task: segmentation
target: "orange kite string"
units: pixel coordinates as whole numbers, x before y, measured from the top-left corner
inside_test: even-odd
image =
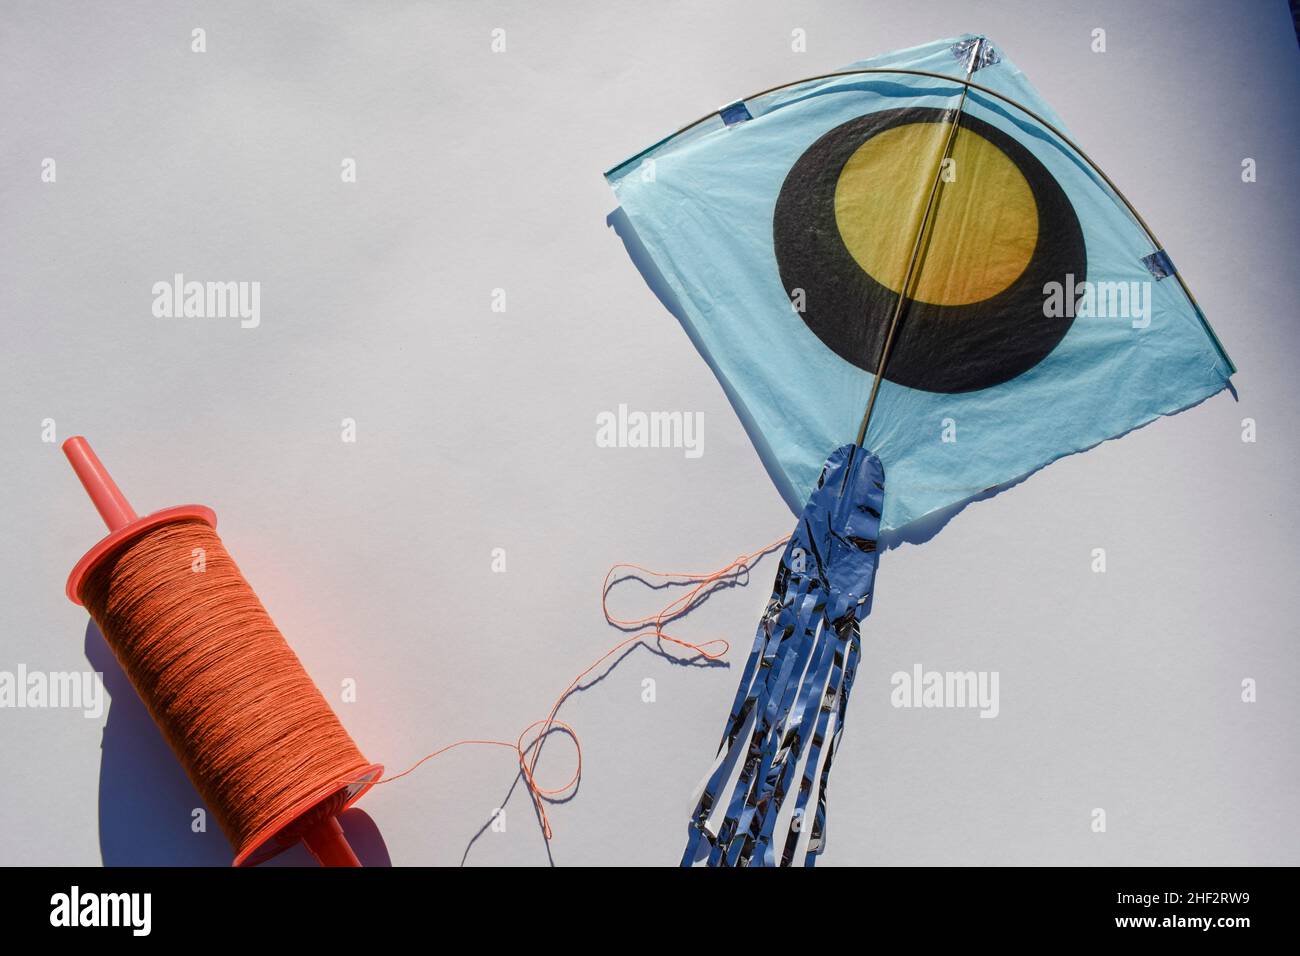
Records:
[[[691,611],[719,585],[738,577],[764,556],[790,540],[787,535],[755,551],[739,556],[721,569],[705,573],[659,571],[628,563],[614,564],[607,573],[602,589],[602,610],[607,623],[622,630],[639,630],[611,647],[574,678],[556,699],[547,717],[534,722],[524,729],[515,742],[487,739],[466,739],[449,744],[424,756],[406,770],[379,781],[383,784],[402,778],[429,760],[462,746],[477,745],[507,747],[515,750],[520,771],[531,796],[547,841],[553,836],[545,805],[547,801],[565,794],[577,785],[582,773],[582,752],[579,737],[573,728],[555,717],[565,701],[587,676],[626,647],[650,640],[677,645],[708,661],[719,660],[729,651],[729,642],[720,638],[700,643],[683,640],[664,632],[665,625]],[[639,572],[643,579],[657,579],[678,585],[695,584],[692,588],[651,616],[629,620],[615,618],[609,608],[609,595],[614,585],[624,578],[617,573],[623,570]],[[576,755],[576,767],[570,779],[560,787],[548,789],[538,784],[536,769],[543,740],[557,729],[573,739]]]

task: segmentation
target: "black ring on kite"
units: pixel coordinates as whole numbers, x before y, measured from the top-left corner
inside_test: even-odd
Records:
[[[1025,269],[1003,289],[980,301],[946,305],[908,299],[903,323],[885,365],[884,377],[899,385],[938,393],[959,393],[993,387],[1021,375],[1042,361],[1066,335],[1074,317],[1043,315],[1043,285],[1073,274],[1076,284],[1085,281],[1087,261],[1082,228],[1066,194],[1043,164],[1024,146],[1002,130],[978,118],[962,114],[959,127],[988,141],[1008,157],[1030,187],[1037,210],[1037,241]],[[880,110],[845,122],[821,136],[792,165],[778,195],[773,220],[773,247],[785,290],[803,289],[801,316],[811,331],[841,358],[874,375],[900,290],[888,287],[863,270],[846,247],[836,220],[835,195],[844,165],[865,142],[888,130],[916,123],[949,123],[949,111],[924,106]]]
[[[861,68],[815,75],[770,87],[744,98],[745,102],[808,83],[826,80],[873,74],[910,75],[951,82],[992,97],[1017,109],[1053,134],[1067,147],[1075,153],[1093,170],[1120,201],[1151,242],[1154,252],[1164,249],[1153,231],[1130,201],[1103,170],[1068,136],[1055,125],[1030,108],[993,89],[963,77],[931,71],[902,68]],[[1180,272],[1174,271],[1173,276],[1189,302],[1207,334],[1228,367],[1229,376],[1237,370]],[[718,115],[716,108],[606,171],[607,176],[675,138]]]

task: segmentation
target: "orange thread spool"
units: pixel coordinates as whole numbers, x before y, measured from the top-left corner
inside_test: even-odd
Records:
[[[282,636],[215,533],[215,516],[207,507],[187,505],[138,518],[83,437],[65,441],[63,449],[111,532],[78,562],[68,581],[68,596],[87,607],[124,670],[236,852],[235,865],[255,865],[301,840],[323,865],[359,865],[336,818],[378,779],[383,769],[367,762]],[[203,571],[194,569],[196,549],[202,549]]]

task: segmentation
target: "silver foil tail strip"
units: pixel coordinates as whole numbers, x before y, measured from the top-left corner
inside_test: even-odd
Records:
[[[819,480],[784,551],[771,598],[758,626],[716,757],[698,793],[682,865],[741,866],[812,865],[825,844],[827,784],[860,654],[859,622],[870,612],[878,558],[877,545],[885,479],[879,459],[859,446],[846,444],[828,457]]]

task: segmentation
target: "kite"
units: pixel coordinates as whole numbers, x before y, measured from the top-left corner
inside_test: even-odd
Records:
[[[1017,482],[1051,462],[1197,404],[1228,387],[1236,370],[1167,252],[1123,194],[1078,146],[1026,78],[987,37],[967,35],[881,56],[829,74],[788,83],[722,107],[606,172],[631,231],[673,299],[692,339],[718,377],[799,522],[788,542],[713,764],[697,795],[683,865],[813,865],[825,846],[827,783],[861,652],[859,626],[872,607],[880,535]]]

